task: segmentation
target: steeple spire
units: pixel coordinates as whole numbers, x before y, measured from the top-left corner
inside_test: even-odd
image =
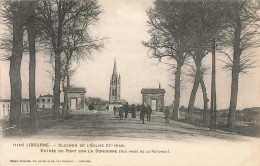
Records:
[[[115,58],[114,62],[113,75],[117,75],[117,69],[116,60]]]

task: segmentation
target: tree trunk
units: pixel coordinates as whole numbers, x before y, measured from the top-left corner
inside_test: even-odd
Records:
[[[60,93],[61,73],[61,62],[60,58],[62,51],[62,29],[64,17],[61,12],[62,12],[61,7],[62,6],[61,1],[58,1],[58,24],[57,41],[57,47],[55,50],[55,72],[54,89],[54,108],[53,117],[54,119],[58,119],[59,117],[60,111],[59,113],[60,103]]]
[[[181,67],[182,67],[180,63],[181,62],[177,62],[177,68],[175,74],[175,85],[174,89],[175,89],[174,99],[174,103],[173,110],[172,119],[177,120],[178,120],[179,116],[179,111],[180,95],[180,87],[181,71]]]
[[[58,53],[59,51],[55,54],[55,72],[54,89],[54,109],[53,118],[58,120],[59,116],[60,100],[60,87],[61,77],[60,66],[61,68],[60,61],[60,53]]]
[[[201,87],[202,89],[204,104],[203,117],[203,121],[204,125],[207,125],[208,121],[207,123],[207,116],[208,104],[209,100],[207,96],[207,94],[206,87],[204,82],[203,77],[201,77],[200,82]]]
[[[20,71],[21,64],[23,52],[23,31],[24,33],[23,25],[24,21],[23,16],[21,12],[23,11],[22,4],[19,3],[21,2],[14,2],[12,3],[16,3],[18,9],[13,14],[13,42],[12,55],[10,58],[10,69],[9,74],[10,78],[11,94],[10,111],[9,122],[10,127],[15,126],[15,131],[21,131],[21,102],[22,84],[21,80]]]
[[[201,55],[200,53],[201,48],[199,47],[196,54],[197,54],[196,59],[194,59],[196,66],[196,72],[194,81],[192,91],[190,97],[187,111],[188,115],[187,117],[189,121],[192,121],[192,115],[194,107],[196,95],[199,85],[200,81],[201,73],[200,74],[201,62],[202,61],[201,58],[197,58]]]
[[[192,116],[195,102],[196,95],[199,85],[201,78],[201,64],[203,56],[202,53],[202,45],[200,39],[198,42],[198,46],[197,46],[194,59],[196,67],[196,72],[194,81],[192,91],[190,97],[187,111],[188,115],[188,120],[192,122],[193,120]]]
[[[69,70],[69,66],[70,58],[67,57],[67,70],[66,68],[67,72],[67,79],[66,94],[66,107],[67,109],[65,113],[65,117],[67,118],[69,113],[69,104],[68,97],[68,93],[70,86],[70,79]]]
[[[64,96],[64,100],[62,112],[62,118],[65,119],[65,112],[67,108],[65,107],[68,105],[65,104],[66,100],[66,94],[65,96],[66,92],[65,81],[65,79],[62,80],[62,85]]]
[[[240,68],[240,61],[241,51],[240,47],[241,37],[241,22],[238,8],[237,7],[235,12],[236,16],[235,24],[234,41],[234,46],[233,59],[232,74],[231,93],[230,103],[228,119],[228,127],[232,130],[234,130],[235,126],[235,117],[237,101],[238,91],[239,74]]]
[[[67,86],[63,86],[64,97],[63,112],[63,117],[64,119],[68,118],[68,110],[69,112],[68,108],[69,110],[68,103],[68,95],[69,85],[70,87],[69,82],[69,78],[70,80],[69,75],[69,59],[67,55],[66,58],[66,63],[65,70],[66,74]]]
[[[236,9],[236,18],[235,23],[236,23],[234,35],[234,50],[233,59],[232,74],[231,93],[230,103],[228,121],[228,127],[233,130],[235,126],[235,115],[237,102],[238,90],[239,73],[240,65],[240,59],[241,51],[240,47],[241,29],[241,22],[238,9]]]
[[[29,3],[28,7],[29,15],[27,19],[27,28],[29,47],[29,53],[30,57],[29,68],[29,93],[30,111],[30,117],[32,132],[36,132],[38,126],[37,113],[36,103],[35,84],[35,77],[36,61],[35,42],[36,35],[35,32],[34,24],[35,14],[34,8],[35,2],[33,1],[29,2],[27,3]]]
[[[232,77],[231,92],[230,105],[229,109],[228,122],[228,127],[233,130],[234,130],[235,124],[235,115],[237,102],[238,90],[238,85],[239,73],[234,73],[236,72],[232,73]]]
[[[68,108],[69,110],[68,105],[68,89],[69,88],[65,87],[64,100],[64,109],[65,107],[64,112],[64,117],[65,119],[68,118],[68,110],[69,112]]]
[[[192,90],[189,101],[188,110],[188,117],[187,117],[189,121],[192,121],[192,115],[194,107],[196,95],[199,85],[200,81],[200,70],[198,67],[197,69],[194,82]]]

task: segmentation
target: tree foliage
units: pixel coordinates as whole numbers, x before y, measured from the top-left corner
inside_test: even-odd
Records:
[[[228,69],[232,66],[231,92],[230,101],[228,121],[228,127],[233,130],[235,126],[235,117],[237,101],[238,94],[239,80],[239,75],[242,71],[242,73],[246,73],[250,68],[254,67],[255,62],[245,51],[248,49],[255,47],[259,45],[259,4],[257,4],[257,1],[251,0],[245,1],[247,0],[241,0],[237,1],[231,1],[231,6],[230,4],[232,14],[230,18],[233,26],[230,28],[231,34],[230,38],[232,42],[233,51],[233,55],[232,60],[229,55],[229,60],[233,63],[226,63],[226,67],[225,65],[224,68]]]
[[[100,7],[96,0],[76,1],[66,1],[58,0],[54,1],[48,0],[44,0],[37,3],[39,4],[37,8],[38,19],[40,24],[42,33],[41,34],[42,41],[45,43],[46,48],[51,51],[54,56],[55,65],[54,94],[54,113],[53,117],[57,118],[59,113],[60,97],[61,68],[62,54],[67,53],[72,51],[78,54],[74,57],[79,57],[83,55],[80,51],[91,51],[94,46],[90,41],[94,41],[90,37],[85,31],[88,26],[93,24],[98,20],[98,16],[101,12]],[[81,43],[77,44],[77,48],[74,44],[78,42],[77,41],[81,41]],[[84,33],[86,35],[78,35]],[[78,39],[77,36],[82,36]],[[82,26],[85,28],[78,28]],[[66,49],[69,52],[65,52]],[[75,43],[70,43],[73,41]]]
[[[147,10],[148,22],[147,21],[149,28],[148,32],[151,38],[148,42],[143,42],[144,46],[148,48],[150,54],[151,52],[151,57],[156,58],[160,61],[166,61],[170,64],[171,68],[175,69],[174,73],[175,77],[174,90],[175,88],[173,115],[172,119],[178,119],[178,112],[180,100],[181,69],[189,55],[190,52],[189,41],[190,32],[188,26],[192,16],[188,8],[186,3],[180,3],[172,1],[167,2],[158,0],[154,2],[154,7]]]

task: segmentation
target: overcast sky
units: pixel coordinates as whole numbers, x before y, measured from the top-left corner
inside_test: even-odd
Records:
[[[86,87],[87,91],[86,96],[100,97],[108,101],[109,93],[109,83],[113,68],[114,59],[116,58],[117,62],[117,70],[121,75],[121,98],[125,99],[130,103],[142,103],[141,88],[157,88],[160,82],[162,88],[166,89],[165,100],[166,105],[172,104],[174,97],[174,90],[169,85],[175,77],[168,71],[169,67],[165,64],[158,64],[158,60],[150,59],[147,53],[148,50],[142,45],[142,41],[146,41],[150,38],[147,32],[148,28],[146,23],[147,19],[145,10],[153,5],[151,0],[144,0],[140,1],[136,0],[100,0],[100,2],[103,12],[100,16],[100,20],[92,30],[93,36],[97,36],[110,38],[105,43],[105,48],[100,52],[93,52],[93,60],[81,61],[78,65],[77,72],[73,78],[72,83],[75,86]],[[239,85],[238,109],[247,107],[260,106],[260,71],[259,67],[252,70],[251,74],[247,75],[241,75]],[[48,56],[41,53],[37,53],[36,86],[36,95],[45,94],[52,94],[52,82],[48,75],[47,71],[50,67],[47,62]],[[228,72],[217,70],[217,108],[228,108],[230,95],[230,82],[231,78]],[[0,94],[1,98],[10,98],[9,71],[9,62],[0,62]],[[24,55],[22,66],[22,73],[23,98],[28,98],[28,55]],[[181,92],[181,105],[187,106],[192,86],[192,82],[184,78],[184,86]],[[199,87],[195,105],[202,108],[203,104],[201,89]],[[205,79],[207,89],[208,97],[210,97],[210,74]],[[211,65],[210,60],[211,56],[208,54],[204,61],[206,65]],[[260,51],[260,48],[253,50],[257,55]],[[217,68],[220,69],[221,62],[217,61]],[[1,24],[1,29],[4,27]]]

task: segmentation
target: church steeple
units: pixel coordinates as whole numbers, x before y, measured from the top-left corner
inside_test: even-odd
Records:
[[[114,61],[113,74],[113,75],[117,75],[117,71],[116,58]]]
[[[120,78],[120,73],[118,76],[117,71],[117,67],[116,60],[115,58],[114,63],[113,72],[111,77],[110,84],[109,98],[109,102],[118,102],[120,99],[120,88],[121,84],[120,81],[121,83]]]

